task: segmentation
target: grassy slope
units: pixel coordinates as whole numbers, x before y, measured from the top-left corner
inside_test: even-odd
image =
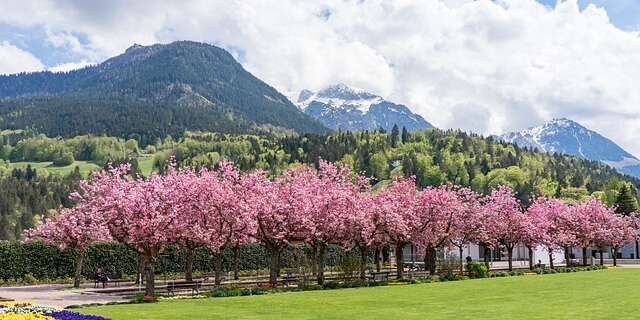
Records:
[[[628,319],[637,319],[640,306],[640,291],[637,284],[640,277],[640,269],[616,269],[608,270],[563,274],[486,279],[405,286],[395,286],[277,294],[258,296],[167,301],[154,304],[145,304],[97,307],[81,309],[82,313],[103,315],[115,319],[314,319],[540,319],[593,319],[597,318]]]
[[[151,174],[153,166],[153,157],[146,157],[144,158],[139,158],[137,159],[139,167],[143,176],[148,176]]]
[[[55,166],[50,162],[18,162],[10,164],[12,168],[21,168],[25,169],[29,164],[33,168],[38,170],[38,171],[43,169],[53,174],[67,174],[72,172],[77,165],[84,176],[86,173],[100,169],[101,168],[92,162],[86,161],[75,161],[74,163],[68,166]]]
[[[30,164],[32,168],[36,169],[39,171],[43,169],[53,174],[60,174],[64,175],[72,172],[77,165],[84,176],[89,172],[100,170],[99,166],[90,161],[75,161],[72,165],[60,167],[52,165],[52,162],[21,162],[11,163],[11,168],[21,168],[25,169]],[[147,157],[145,158],[139,158],[138,161],[141,171],[144,176],[148,176],[152,173],[153,157]]]

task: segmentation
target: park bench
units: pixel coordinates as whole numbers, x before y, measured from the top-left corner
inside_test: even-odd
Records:
[[[284,271],[284,275],[282,280],[283,286],[285,285],[287,286],[292,283],[297,281],[299,276],[301,272],[299,268],[286,268]]]
[[[122,281],[122,275],[119,273],[115,274],[106,274],[106,275],[108,279],[107,283],[114,283],[116,287],[117,286],[120,286],[120,282]],[[94,288],[97,287],[100,282],[97,276],[97,274],[94,274],[92,280],[94,280]]]
[[[365,276],[368,280],[374,280],[383,279],[388,280],[390,272],[391,271],[382,271],[378,272],[372,272],[369,274]]]
[[[215,273],[213,272],[209,272],[207,273],[203,273],[202,278],[203,278],[203,282],[208,282],[212,280],[215,280]]]
[[[198,293],[199,293],[199,291],[202,286],[202,281],[192,281],[188,282],[184,281],[170,281],[168,282],[167,283],[167,291],[171,296],[175,295],[175,291],[178,290],[191,290],[191,294]]]

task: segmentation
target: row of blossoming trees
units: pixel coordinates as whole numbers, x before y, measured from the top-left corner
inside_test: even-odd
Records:
[[[56,211],[35,229],[26,232],[25,237],[72,248],[77,251],[76,287],[80,282],[82,259],[89,245],[99,241],[116,241],[136,249],[146,260],[146,292],[153,295],[155,264],[159,255],[167,245],[178,244],[187,251],[186,279],[191,281],[194,250],[205,248],[212,250],[216,257],[216,284],[221,282],[220,262],[222,250],[251,242],[258,242],[270,252],[270,283],[276,284],[281,253],[292,241],[304,242],[312,248],[319,284],[324,281],[323,265],[325,248],[330,244],[340,244],[361,253],[360,277],[364,277],[368,250],[392,245],[400,254],[406,245],[413,244],[424,250],[426,268],[435,274],[437,249],[441,247],[458,248],[462,255],[462,248],[470,243],[480,244],[488,250],[499,246],[507,250],[511,267],[513,249],[519,242],[531,249],[542,245],[551,252],[576,247],[618,247],[635,240],[637,225],[636,217],[619,215],[596,199],[571,205],[557,199],[537,198],[525,211],[509,187],[498,187],[488,195],[482,195],[464,187],[446,186],[417,190],[413,179],[399,178],[375,191],[370,188],[369,179],[344,167],[321,161],[317,168],[297,164],[277,178],[268,178],[265,172],[241,173],[228,162],[222,162],[214,169],[170,168],[166,174],[131,178],[127,165],[96,173],[92,180],[82,183],[80,192],[73,195],[77,206]],[[397,275],[403,277],[403,256],[397,253]]]

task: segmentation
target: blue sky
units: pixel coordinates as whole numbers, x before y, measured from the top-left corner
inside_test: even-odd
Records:
[[[636,88],[640,80],[640,0],[490,0],[333,0],[311,1],[287,0],[161,0],[145,1],[111,0],[3,0],[0,15],[0,74],[42,70],[64,71],[100,62],[123,52],[134,43],[145,45],[183,40],[192,40],[215,44],[231,52],[247,70],[288,96],[294,97],[303,89],[316,91],[333,84],[344,83],[404,104],[439,128],[454,128],[486,134],[499,134],[540,125],[554,118],[570,118],[604,135],[635,155],[640,155],[640,91]]]

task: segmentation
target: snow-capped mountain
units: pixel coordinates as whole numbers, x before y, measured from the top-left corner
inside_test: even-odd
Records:
[[[405,106],[388,101],[379,96],[342,84],[337,84],[324,89],[316,93],[303,89],[295,103],[301,110],[323,122],[328,128],[353,131],[354,130],[376,130],[382,127],[389,132],[396,123],[400,129],[404,126],[410,131],[415,130],[422,130],[434,127],[419,115],[413,113]]]
[[[506,142],[515,143],[522,147],[536,148],[542,152],[566,154],[588,159],[599,161],[629,175],[640,177],[640,160],[611,141],[594,131],[588,129],[576,122],[565,118],[558,118],[540,126],[531,128],[518,132],[507,133],[497,137],[499,139]]]

